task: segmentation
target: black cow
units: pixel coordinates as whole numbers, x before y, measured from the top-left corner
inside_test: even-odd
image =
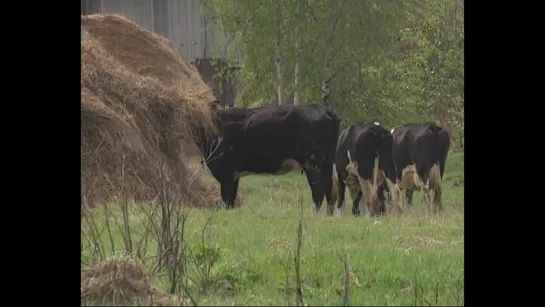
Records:
[[[405,190],[408,203],[410,208],[412,205],[412,198],[414,190],[423,191],[424,195],[424,199],[427,205],[427,210],[435,213],[437,209],[442,211],[441,193],[442,195],[441,182],[445,168],[445,164],[450,146],[450,136],[447,130],[433,123],[430,122],[422,124],[407,124],[393,128],[391,131],[394,141],[393,156],[397,172],[397,185],[401,190]]]
[[[345,187],[348,186],[353,202],[352,213],[356,216],[360,214],[359,204],[363,194],[365,204],[366,214],[370,216],[385,212],[384,185],[384,177],[387,185],[392,185],[396,182],[395,178],[396,174],[392,154],[392,147],[393,141],[391,133],[385,128],[378,124],[358,123],[348,127],[340,133],[336,149],[335,164],[338,188],[337,210],[343,210],[345,199]]]
[[[211,136],[196,141],[213,176],[221,184],[221,196],[227,207],[232,208],[236,198],[240,178],[250,174],[284,174],[293,170],[305,172],[312,194],[314,211],[318,212],[325,195],[328,205],[328,215],[333,213],[334,205],[331,198],[332,188],[332,174],[336,143],[341,123],[335,113],[320,106],[309,106],[277,105],[255,108],[238,108],[216,109],[219,123],[219,135]]]

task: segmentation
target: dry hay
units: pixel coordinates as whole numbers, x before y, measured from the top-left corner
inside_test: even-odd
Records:
[[[216,99],[193,67],[182,59],[178,52],[169,41],[144,29],[123,17],[115,15],[90,15],[81,17],[82,36],[81,41],[82,64],[81,89],[81,125],[82,141],[81,150],[82,192],[85,202],[92,204],[105,202],[130,196],[135,201],[152,201],[167,193],[170,201],[177,203],[186,202],[201,206],[214,203],[218,198],[217,191],[211,194],[209,188],[200,179],[190,180],[191,175],[183,158],[183,147],[197,130],[208,132],[215,131],[215,121],[210,102]]]
[[[182,305],[180,299],[157,289],[154,284],[154,281],[148,269],[139,261],[138,261],[125,256],[121,257],[112,257],[96,264],[82,273],[81,282],[81,305],[108,305],[125,306],[129,305],[150,306],[163,306]]]
[[[206,86],[195,67],[181,58],[179,53],[170,40],[149,31],[122,16],[113,14],[96,14],[81,17],[82,28],[99,41],[104,49],[108,50],[114,59],[136,73],[142,75],[152,76],[160,80],[162,84],[169,86],[184,86],[191,89],[189,94],[198,95],[208,100],[215,99],[210,88]]]

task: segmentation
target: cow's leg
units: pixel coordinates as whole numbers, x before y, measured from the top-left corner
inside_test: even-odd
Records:
[[[402,214],[404,210],[403,201],[401,196],[402,192],[398,184],[394,183],[388,178],[384,175],[384,181],[385,181],[389,191],[390,200],[390,204],[387,211],[390,213],[395,209],[396,214],[401,215],[403,215]]]
[[[327,204],[327,215],[333,215],[335,206],[334,201],[332,196],[333,178],[333,159],[331,158],[325,157],[320,167],[319,172],[321,178],[320,183],[321,184],[323,193],[325,196]],[[331,157],[334,157],[334,153],[333,151]]]
[[[441,180],[440,165],[437,163],[433,165],[430,171],[429,180],[429,186],[433,196],[430,200],[432,201],[433,208],[435,213],[442,211],[441,192]]]
[[[435,194],[435,201],[438,211],[438,212],[442,212],[443,208],[442,203],[442,190],[441,185],[439,185],[434,188]]]
[[[426,208],[426,215],[430,215],[434,213],[433,193],[433,188],[429,188],[429,182],[426,182],[422,189],[422,194]]]
[[[234,206],[234,201],[235,201],[238,188],[238,180],[225,180],[220,183],[221,194],[222,200],[225,204],[227,209],[232,209]]]
[[[236,201],[237,196],[238,192],[239,183],[239,179],[236,179],[232,184],[231,192],[230,193],[230,197],[228,201],[231,205],[231,208],[233,208]]]
[[[427,162],[421,162],[430,160],[424,156],[419,159],[422,161],[415,161],[415,167],[416,171],[413,175],[413,181],[415,184],[416,188],[420,190],[422,194],[424,201],[426,205],[427,214],[431,213],[431,208],[433,200],[432,199],[432,193],[430,193],[430,188],[433,187],[433,183],[430,187],[430,182],[431,168]]]
[[[333,167],[334,163],[335,151],[335,146],[331,146],[332,150],[329,156],[327,153],[326,153],[318,171],[320,175],[320,182],[322,189],[324,195],[327,203],[327,214],[332,215],[335,208],[335,201],[333,198],[333,186],[334,182],[333,177],[333,172],[335,171]],[[335,145],[336,143],[336,137],[335,139]]]
[[[360,177],[359,176],[358,181],[359,181],[365,204],[365,215],[369,217],[372,217],[375,213],[373,202],[376,200],[373,200],[371,196],[372,190],[372,185],[371,180],[365,180]]]
[[[381,199],[383,200],[383,204],[381,207],[383,211],[383,214],[389,215],[394,207],[393,205],[396,205],[396,203],[392,203],[392,199],[390,190],[388,182],[386,181],[386,177],[384,177],[384,180],[382,185],[380,189],[380,193],[382,194]]]
[[[360,187],[357,177],[356,179],[353,175],[349,175],[347,179],[347,184],[350,195],[353,202],[352,210],[352,214],[355,216],[359,216],[361,214],[360,207],[361,202],[363,201]]]
[[[425,203],[426,201],[427,207],[427,211],[428,215],[431,215],[435,213],[434,203],[433,200],[434,200],[433,196],[433,189],[431,189],[428,187],[424,189],[424,194],[423,192]]]
[[[361,173],[356,163],[355,167],[358,171],[357,180],[360,186],[361,192],[362,192],[365,204],[365,212],[367,216],[372,216],[374,212],[373,203],[375,200],[371,198],[372,186],[372,182],[373,181],[364,179],[358,174]],[[359,203],[355,203],[356,206]],[[361,208],[360,210],[357,211],[361,211]]]
[[[407,203],[410,209],[411,207],[412,209],[412,202],[414,191],[415,190],[407,189],[406,191],[406,195]]]
[[[428,194],[430,195],[429,197],[431,212],[432,214],[436,214],[437,213],[436,200],[436,195],[435,190],[434,188],[430,188]]]
[[[363,194],[358,188],[358,191],[352,197],[353,200],[352,213],[355,216],[360,216],[361,214],[360,208],[360,204],[363,200],[362,199]],[[364,208],[366,207],[361,206]]]
[[[315,213],[317,213],[320,211],[322,200],[323,202],[324,194],[322,190],[322,186],[320,183],[320,176],[314,171],[306,169],[305,172],[307,179],[308,182],[311,189],[313,203],[312,208]]]
[[[382,215],[386,213],[387,211],[386,205],[385,188],[385,184],[383,183],[378,186],[378,192],[377,190],[378,196],[378,213]]]
[[[341,213],[344,211],[345,199],[345,193],[346,185],[339,172],[337,172],[337,185],[338,189],[337,194],[338,192],[337,199],[337,203],[336,208],[337,206],[337,211]]]

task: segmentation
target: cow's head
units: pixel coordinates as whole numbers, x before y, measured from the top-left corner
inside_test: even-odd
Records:
[[[197,146],[201,152],[202,157],[201,164],[203,164],[210,156],[214,154],[215,149],[221,144],[221,133],[218,131],[212,131],[205,129],[199,127],[196,132],[194,136],[194,141]],[[208,103],[214,119],[214,124],[217,129],[219,129],[218,111],[220,107],[220,102],[216,99]]]
[[[210,107],[213,112],[217,112],[217,111],[220,107],[220,101],[217,99],[214,100],[209,103]]]

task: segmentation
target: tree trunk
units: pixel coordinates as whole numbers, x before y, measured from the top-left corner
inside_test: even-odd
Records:
[[[330,0],[330,8],[328,16],[329,25],[331,25],[331,28],[326,26],[324,36],[326,39],[324,43],[326,50],[324,56],[324,68],[322,88],[322,99],[323,103],[326,108],[331,108],[331,82],[333,78],[332,64],[333,56],[333,40],[336,30],[338,24],[341,18],[342,10],[343,4],[344,6],[344,1]]]
[[[294,72],[294,105],[299,105],[300,103],[299,85],[300,65],[298,57],[299,50],[300,44],[300,39],[298,36],[295,43],[296,55],[295,65]]]
[[[277,5],[277,25],[276,48],[276,57],[275,62],[277,78],[277,93],[278,105],[283,105],[283,79],[281,63],[282,58],[281,57],[281,52],[280,48],[281,42],[281,27],[280,4],[278,0]]]
[[[324,59],[324,69],[322,89],[322,98],[323,104],[328,108],[332,107],[331,106],[331,90],[330,86],[332,74],[331,61],[332,48],[328,45]]]
[[[334,11],[330,8],[329,12],[328,17],[329,24],[332,28],[326,26],[324,34],[325,42],[324,67],[322,89],[322,102],[326,108],[331,108],[331,90],[330,86],[332,75],[332,69],[331,65],[332,59],[333,47],[331,41],[333,37],[334,29]]]
[[[301,1],[298,1],[296,5],[296,11],[295,15],[296,19],[296,25],[294,30],[295,34],[295,56],[294,79],[294,86],[293,105],[300,105],[299,83],[300,67],[299,59],[300,47],[300,40],[301,38],[298,24],[299,20],[300,6]]]

